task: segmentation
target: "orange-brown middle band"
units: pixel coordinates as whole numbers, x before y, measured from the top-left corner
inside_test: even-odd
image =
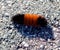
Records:
[[[37,26],[37,20],[39,17],[39,15],[35,14],[24,14],[24,24],[27,25],[32,26],[30,25],[34,26]]]

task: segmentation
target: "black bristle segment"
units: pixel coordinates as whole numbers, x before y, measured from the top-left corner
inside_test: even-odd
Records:
[[[12,18],[12,21],[13,23],[22,24],[24,23],[24,14],[16,14],[18,15],[14,15]]]
[[[47,22],[48,23],[46,19],[44,18],[39,17],[37,21],[37,24],[41,26],[42,27],[43,27],[47,26]]]

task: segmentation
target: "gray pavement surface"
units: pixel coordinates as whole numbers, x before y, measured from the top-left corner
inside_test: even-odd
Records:
[[[60,0],[0,0],[0,50],[60,50]],[[11,21],[12,16],[18,14],[18,13],[23,14],[27,13],[40,14],[44,16],[47,20],[49,24],[45,27],[44,28],[40,27],[39,28],[28,26],[24,26],[15,24],[14,25]]]

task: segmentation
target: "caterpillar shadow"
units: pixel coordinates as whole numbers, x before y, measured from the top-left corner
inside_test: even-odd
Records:
[[[54,37],[53,32],[51,26],[47,25],[46,27],[38,27],[26,26],[22,25],[24,26],[20,25],[17,25],[19,24],[14,23],[14,29],[15,27],[18,31],[19,32],[25,37],[32,38],[36,38],[36,37],[45,39],[47,41],[49,39],[54,40]]]

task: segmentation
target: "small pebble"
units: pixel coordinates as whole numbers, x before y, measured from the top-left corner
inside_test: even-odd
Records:
[[[9,4],[13,2],[11,1],[5,1]]]
[[[8,13],[3,14],[7,17],[9,17],[10,14]]]
[[[9,34],[12,33],[13,30],[12,29],[8,31]]]
[[[44,47],[44,45],[39,45],[41,46],[39,47],[43,49]]]
[[[29,44],[24,41],[23,40],[22,45],[25,47],[29,47]]]

